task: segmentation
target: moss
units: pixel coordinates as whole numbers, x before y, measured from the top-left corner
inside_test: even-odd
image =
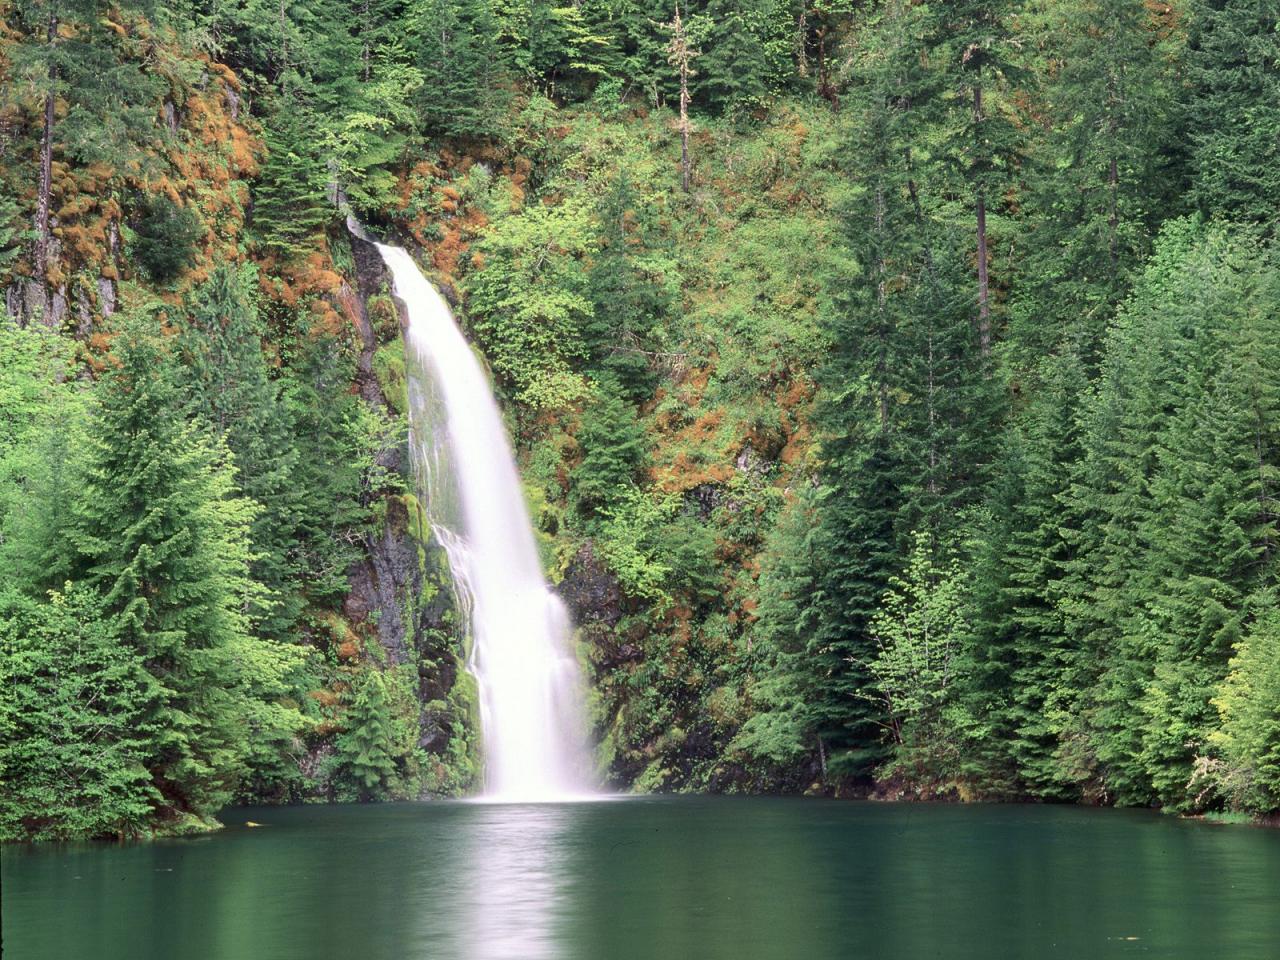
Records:
[[[180,812],[173,817],[157,824],[153,832],[154,837],[178,837],[191,836],[210,833],[223,828],[223,823],[212,817],[202,817],[190,812]]]
[[[372,359],[373,371],[383,394],[391,408],[401,416],[408,416],[408,392],[404,348],[402,340],[396,339],[378,348]]]

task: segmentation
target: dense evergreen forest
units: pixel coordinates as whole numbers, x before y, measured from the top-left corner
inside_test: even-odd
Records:
[[[515,438],[547,568],[576,618],[604,775],[618,788],[1107,803],[1262,816],[1280,809],[1280,602],[1276,595],[1280,450],[1280,4],[1275,0],[586,0],[557,6],[540,0],[0,0],[0,469],[0,834],[7,839],[137,835],[203,829],[228,801],[375,800],[465,793],[479,773],[475,699],[449,579],[406,465],[405,361],[385,272],[343,223],[346,210],[421,256],[488,363]]]

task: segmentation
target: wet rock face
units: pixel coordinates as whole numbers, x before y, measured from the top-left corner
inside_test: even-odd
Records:
[[[624,599],[618,582],[595,556],[593,542],[587,541],[579,550],[571,562],[557,591],[569,610],[575,624],[584,628],[595,625],[611,628],[617,625],[624,613]]]
[[[593,544],[588,540],[579,550],[570,564],[564,578],[555,589],[568,609],[574,624],[579,630],[583,639],[593,648],[593,661],[602,669],[611,670],[625,663],[643,659],[643,650],[636,638],[617,628],[626,612],[626,602],[620,586],[614,577],[595,556]]]
[[[388,406],[373,370],[373,356],[379,345],[368,310],[368,301],[373,297],[390,289],[390,276],[377,250],[372,243],[350,236],[350,243],[357,274],[357,295],[353,299],[361,349],[357,362],[357,387],[363,399],[372,405]]]
[[[439,582],[441,548],[433,539],[420,543],[413,531],[422,524],[410,522],[405,499],[387,495],[385,523],[365,541],[365,557],[352,569],[344,613],[351,623],[371,624],[391,664],[437,661],[444,657],[454,638],[453,594]],[[350,242],[356,269],[356,291],[353,297],[361,349],[357,365],[357,387],[363,399],[376,408],[391,409],[373,371],[372,357],[380,344],[368,310],[368,300],[389,290],[390,277],[374,245],[353,236]],[[412,490],[412,467],[405,444],[394,444],[379,452],[377,459],[380,466],[407,479]],[[452,676],[427,683],[424,696],[433,696],[452,685]]]
[[[415,600],[421,591],[422,581],[417,550],[408,536],[406,518],[395,513],[404,514],[405,508],[396,500],[388,500],[388,519],[380,531],[366,540],[366,556],[351,570],[350,589],[344,605],[344,615],[353,624],[371,624],[391,663],[398,664],[410,662],[411,630],[419,626],[406,613],[413,610]]]
[[[451,688],[454,677],[434,676],[442,659],[449,663],[455,640],[454,593],[439,579],[441,548],[433,541],[420,544],[411,531],[407,507],[401,498],[387,499],[387,518],[379,532],[366,538],[365,555],[350,571],[350,588],[344,604],[344,615],[351,624],[367,624],[385,652],[390,666],[408,663],[433,664],[433,677],[424,677],[424,696],[432,700]]]

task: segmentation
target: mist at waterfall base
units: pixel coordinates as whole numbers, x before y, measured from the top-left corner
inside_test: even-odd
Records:
[[[446,303],[403,248],[375,244],[392,275],[394,292],[406,310],[405,348],[410,410],[410,445],[421,498],[434,533],[446,551],[461,606],[468,616],[471,645],[468,668],[478,681],[485,771],[484,799],[502,802],[539,802],[583,799],[592,795],[583,683],[573,651],[567,610],[545,581],[510,442],[487,377]]]

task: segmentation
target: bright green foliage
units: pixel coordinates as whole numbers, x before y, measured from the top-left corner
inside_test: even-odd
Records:
[[[326,174],[322,160],[313,151],[305,117],[286,113],[267,135],[268,158],[253,191],[253,221],[256,237],[266,251],[286,259],[300,258],[307,253],[319,232],[332,216],[324,201]]]
[[[368,288],[379,281],[339,228],[343,202],[385,236],[427,241],[508,404],[551,575],[594,604],[581,619],[604,753],[618,782],[648,789],[891,791],[1273,811],[1278,801],[1273,650],[1280,294],[1267,238],[1278,215],[1276,10],[1264,0],[956,0],[691,0],[679,8],[693,47],[693,189],[679,190],[678,75],[668,57],[671,0],[339,0],[147,3],[17,0],[0,30],[5,168],[0,178],[0,272],[11,309],[61,311],[77,345],[0,326],[0,560],[7,584],[1,621],[21,710],[4,705],[6,782],[21,785],[3,823],[15,835],[140,834],[208,816],[223,799],[389,799],[464,788],[479,767],[470,689],[432,589],[394,611],[349,593],[406,536],[426,585],[433,548],[416,508],[405,532],[390,521],[407,485],[404,408],[383,409],[374,381],[398,394],[396,331]],[[414,646],[383,662],[378,616],[414,620]],[[71,748],[106,703],[111,714],[92,757]],[[48,785],[75,768],[85,789],[50,798]],[[94,310],[131,314],[122,334]]]
[[[581,262],[591,241],[589,212],[579,204],[568,203],[553,207],[533,205],[506,221],[504,231],[490,235],[478,246],[485,266],[471,278],[468,290],[475,331],[500,379],[510,385],[517,400],[533,408],[554,408],[579,400],[586,394],[586,381],[576,369],[588,351],[582,330],[593,314]]]
[[[255,590],[248,578],[248,531],[257,507],[234,495],[234,471],[223,454],[205,442],[179,418],[171,370],[157,343],[136,331],[125,331],[114,345],[119,364],[100,388],[93,417],[83,496],[71,534],[76,551],[75,576],[101,592],[104,609],[116,618],[120,642],[144,660],[159,686],[159,695],[141,720],[152,732],[144,759],[168,811],[209,815],[229,799],[241,764],[244,733],[241,697],[243,654],[253,648],[244,611]]]
[[[0,710],[0,839],[72,839],[82,837],[137,836],[149,830],[155,808],[163,802],[145,765],[159,731],[154,724],[164,696],[160,684],[144,668],[142,656],[121,643],[113,619],[106,615],[99,596],[91,589],[70,585],[65,593],[53,593],[42,602],[7,592],[0,599],[0,685],[5,691]]]
[[[69,357],[64,340],[44,330],[21,330],[6,323],[0,325],[0,561],[11,587],[36,596],[61,585],[70,574],[70,547],[65,536],[79,493],[80,466],[84,442],[84,409],[81,395],[66,379]]]
[[[959,557],[938,548],[928,532],[918,532],[902,576],[894,576],[870,627],[878,649],[868,666],[871,681],[868,692],[880,701],[888,738],[895,748],[886,772],[907,775],[913,783],[927,783],[945,778],[956,770],[968,745],[964,739],[965,725],[953,703],[955,689],[967,666],[964,659],[967,635],[968,576]]]
[[[1259,596],[1252,612],[1254,618],[1231,663],[1231,671],[1222,684],[1214,701],[1222,724],[1211,736],[1215,755],[1221,759],[1209,767],[1210,779],[1235,807],[1255,813],[1268,813],[1280,807],[1280,639],[1274,597],[1268,592]]]
[[[252,577],[270,591],[266,606],[255,612],[262,632],[281,639],[297,619],[300,605],[296,582],[299,575],[293,553],[297,457],[288,412],[282,400],[280,383],[271,377],[262,342],[265,332],[253,300],[257,272],[223,265],[196,293],[188,307],[187,321],[177,338],[180,362],[178,381],[188,415],[210,428],[214,436],[224,441],[235,458],[237,490],[262,507],[251,527]]]
[[[1086,421],[1085,468],[1074,496],[1089,521],[1067,579],[1068,626],[1079,638],[1081,657],[1098,671],[1079,721],[1106,790],[1123,802],[1159,802],[1177,807],[1195,802],[1186,792],[1196,757],[1205,751],[1214,718],[1210,700],[1244,627],[1247,597],[1271,577],[1264,560],[1273,552],[1271,484],[1277,387],[1267,357],[1274,348],[1273,311],[1260,305],[1277,302],[1270,261],[1244,240],[1182,220],[1169,229],[1132,302],[1111,335],[1098,394]]]

